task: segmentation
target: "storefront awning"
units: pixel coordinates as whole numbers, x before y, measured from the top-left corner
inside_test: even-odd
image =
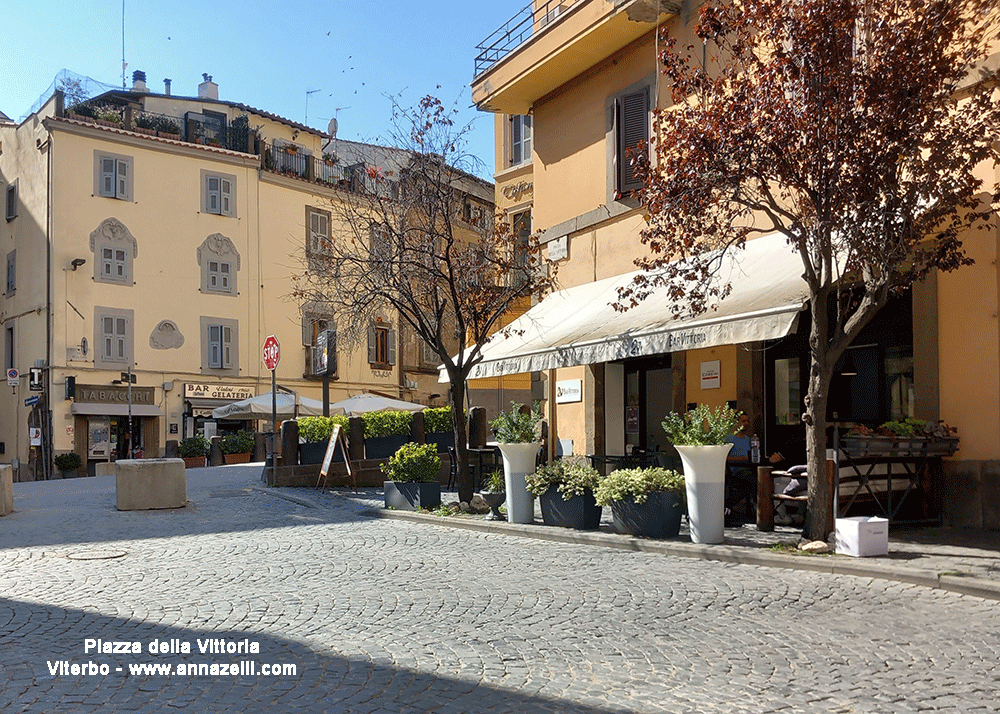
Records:
[[[718,308],[693,319],[676,320],[671,317],[671,299],[662,287],[623,314],[611,307],[618,299],[618,289],[631,283],[635,272],[561,290],[548,296],[511,324],[508,338],[498,334],[483,347],[484,361],[474,367],[469,378],[481,378],[589,364],[716,346],[780,338],[796,330],[798,316],[808,301],[808,288],[802,277],[803,267],[800,258],[781,235],[774,234],[747,242],[745,250],[724,259],[719,281],[732,283],[732,293],[718,304]],[[442,367],[439,381],[448,382],[447,374]]]
[[[75,414],[88,415],[129,416],[129,404],[111,403],[74,403],[70,411]],[[132,417],[156,417],[163,416],[162,410],[154,405],[146,405],[132,404],[131,410]]]

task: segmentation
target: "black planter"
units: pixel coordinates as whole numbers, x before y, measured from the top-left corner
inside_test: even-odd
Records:
[[[611,505],[614,527],[620,533],[636,536],[659,538],[675,537],[679,535],[681,518],[683,512],[680,495],[670,492],[650,492],[646,501],[640,505],[630,501],[613,501]]]
[[[594,530],[599,527],[602,511],[602,507],[596,504],[593,494],[589,489],[582,495],[574,496],[567,500],[558,492],[558,486],[553,485],[543,494],[539,498],[544,525],[555,526],[580,530]]]
[[[454,447],[455,443],[454,432],[435,432],[435,433],[425,433],[425,443],[433,443],[437,445],[437,452],[442,453],[447,452],[449,447]]]
[[[299,464],[322,464],[328,444],[327,440],[322,442],[310,442],[299,444]],[[338,448],[334,452],[332,462],[344,462],[342,450]]]
[[[412,510],[437,508],[441,503],[441,485],[437,482],[403,482],[385,481],[383,485],[384,491],[385,507],[400,510]]]
[[[370,437],[364,439],[365,459],[375,459],[388,458],[394,455],[399,448],[410,441],[409,435],[392,435],[394,436]]]

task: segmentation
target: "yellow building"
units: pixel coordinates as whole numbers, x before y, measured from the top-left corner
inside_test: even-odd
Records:
[[[194,97],[150,92],[138,71],[132,89],[111,91],[84,101],[67,101],[59,90],[22,122],[0,122],[0,185],[4,186],[7,210],[0,248],[7,259],[6,288],[0,300],[0,323],[4,326],[5,365],[11,386],[0,398],[0,459],[18,464],[19,479],[43,478],[52,455],[75,450],[90,464],[124,456],[129,412],[133,418],[133,446],[148,456],[163,456],[168,440],[248,426],[212,420],[212,408],[271,390],[271,376],[260,355],[265,338],[274,334],[281,345],[277,384],[315,400],[322,398],[318,342],[332,330],[330,402],[367,390],[428,405],[438,391],[435,365],[411,339],[400,337],[396,316],[387,314],[369,328],[369,345],[336,345],[336,328],[321,311],[293,301],[291,275],[303,270],[305,258],[331,235],[331,206],[366,188],[366,168],[403,162],[403,152],[344,140],[244,104],[219,100],[218,87],[206,74]],[[492,211],[492,184],[468,176],[469,199]]]
[[[808,376],[806,295],[793,284],[802,271],[798,258],[773,241],[753,240],[732,297],[718,311],[694,322],[671,323],[662,297],[621,315],[606,307],[636,268],[632,260],[649,252],[638,241],[644,222],[638,204],[628,196],[634,186],[624,149],[649,136],[652,107],[671,101],[658,73],[656,29],[666,25],[682,47],[695,43],[692,18],[679,15],[685,3],[660,3],[649,0],[539,0],[510,19],[480,45],[471,92],[478,108],[496,114],[496,202],[513,216],[528,211],[532,230],[540,230],[549,257],[559,261],[560,291],[531,310],[537,333],[490,352],[473,377],[535,372],[548,380],[547,417],[565,453],[620,455],[632,450],[668,451],[660,424],[665,414],[696,403],[731,404],[748,413],[767,454],[795,440]],[[859,375],[847,380],[847,368],[831,390],[831,420],[842,423],[874,423],[911,416],[943,420],[959,429],[962,449],[945,464],[939,513],[946,524],[1000,528],[1000,341],[996,259],[997,232],[965,242],[975,266],[931,277],[885,308],[846,353]]]

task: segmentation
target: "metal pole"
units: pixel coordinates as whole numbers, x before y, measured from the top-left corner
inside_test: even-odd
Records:
[[[272,398],[272,432],[270,436],[271,480],[270,486],[276,485],[276,459],[275,438],[277,431],[276,391],[276,369],[271,369],[272,379],[272,384],[271,388]]]
[[[128,458],[133,459],[135,450],[134,445],[132,414],[132,378],[131,365],[129,363],[127,375],[128,385],[127,389],[128,411],[128,447],[129,449]]]

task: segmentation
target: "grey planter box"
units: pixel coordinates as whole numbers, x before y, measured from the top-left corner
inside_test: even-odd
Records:
[[[437,482],[401,482],[385,481],[383,485],[384,491],[385,507],[400,510],[417,510],[421,508],[432,509],[441,505],[441,485]]]
[[[328,440],[322,442],[310,442],[299,444],[299,464],[322,464],[328,444]],[[343,454],[341,449],[337,448],[334,452],[332,462],[343,462]]]
[[[602,507],[597,505],[592,492],[588,491],[579,496],[574,496],[566,501],[558,491],[558,487],[553,485],[543,494],[539,498],[543,521],[546,525],[583,530],[594,530],[599,528],[602,511]]]
[[[399,448],[410,441],[409,435],[392,435],[394,436],[372,437],[364,439],[365,459],[373,459],[388,458],[394,455]]]
[[[442,453],[447,452],[449,447],[455,447],[455,438],[453,432],[433,432],[425,434],[425,443],[432,443],[436,444],[438,453]]]
[[[646,501],[640,505],[630,501],[613,501],[611,505],[614,527],[620,533],[636,536],[659,538],[675,537],[679,535],[682,512],[680,495],[669,492],[650,492]]]

